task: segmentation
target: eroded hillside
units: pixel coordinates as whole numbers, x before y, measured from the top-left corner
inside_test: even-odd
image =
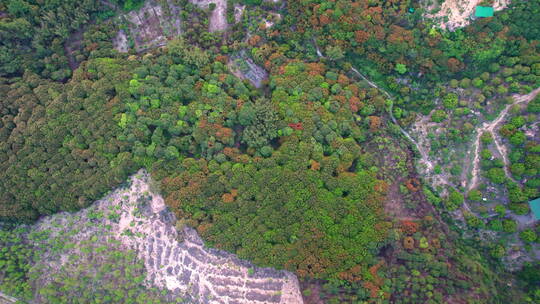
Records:
[[[175,216],[167,209],[161,196],[152,189],[149,175],[144,171],[140,171],[132,177],[125,186],[111,193],[88,208],[74,214],[62,213],[44,218],[20,235],[29,249],[36,252],[28,270],[31,299],[33,303],[49,303],[58,297],[74,301],[80,293],[96,290],[99,299],[101,289],[96,285],[110,283],[122,286],[123,281],[133,279],[127,292],[151,295],[152,301],[174,302],[223,303],[302,303],[298,282],[294,274],[269,268],[259,268],[224,251],[207,248],[195,230],[185,226],[176,226]],[[74,286],[72,280],[77,278],[85,279]],[[154,288],[165,292],[156,292]]]
[[[471,23],[474,16],[476,7],[483,4],[486,5],[486,1],[480,0],[453,0],[439,1],[423,0],[427,12],[426,17],[434,19],[438,23],[441,28],[451,30],[466,26]],[[498,11],[506,8],[511,1],[509,0],[494,0],[492,5],[495,11]]]

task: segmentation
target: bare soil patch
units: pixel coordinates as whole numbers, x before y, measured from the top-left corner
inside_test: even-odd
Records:
[[[478,185],[480,155],[480,138],[485,131],[491,133],[496,147],[502,158],[504,165],[504,170],[507,177],[513,180],[512,176],[509,171],[509,161],[507,155],[507,148],[502,143],[502,141],[496,129],[505,118],[512,107],[523,103],[526,104],[537,96],[540,92],[540,87],[525,95],[513,95],[514,102],[508,105],[504,108],[496,119],[490,122],[486,122],[476,130],[476,137],[474,143],[474,153],[472,173],[472,177],[467,188],[470,190],[474,188]]]
[[[471,17],[474,16],[476,7],[481,4],[482,0],[446,0],[440,7],[437,1],[432,0],[430,1],[423,1],[426,3],[425,8],[428,13],[424,16],[436,20],[441,28],[451,30],[468,25],[472,21]],[[493,7],[496,12],[497,11],[504,9],[510,4],[510,0],[493,0]]]
[[[73,214],[63,212],[41,219],[32,230],[37,231],[47,231],[50,239],[60,239],[67,244],[65,248],[72,248],[58,252],[51,248],[43,254],[41,261],[51,272],[58,270],[69,260],[70,256],[77,255],[84,242],[92,241],[96,246],[108,244],[112,240],[116,240],[125,250],[133,250],[144,264],[147,286],[168,290],[171,295],[180,296],[190,303],[239,303],[252,304],[273,303],[292,304],[303,303],[297,278],[294,274],[286,271],[258,267],[227,252],[206,247],[195,230],[176,222],[174,214],[167,209],[163,199],[156,191],[147,173],[142,170],[129,180],[127,186],[116,190],[90,207]],[[45,282],[49,276],[44,276],[38,280]]]
[[[257,88],[261,88],[264,82],[268,77],[268,72],[263,68],[257,65],[252,59],[248,57],[245,51],[241,51],[240,53],[236,55],[231,57],[228,63],[228,67],[232,74],[243,80],[248,80],[251,84]]]
[[[167,2],[167,9],[160,4],[153,1],[148,1],[140,9],[121,16],[119,17],[121,21],[127,23],[127,28],[119,30],[118,34],[113,41],[114,48],[121,52],[127,52],[132,45],[138,53],[150,48],[165,45],[168,40],[181,34],[181,20],[180,15],[181,9],[170,2]]]
[[[225,31],[228,27],[227,19],[226,15],[227,7],[227,0],[190,0],[190,2],[198,6],[203,9],[208,9],[211,3],[215,4],[215,8],[212,12],[209,22],[209,32]]]

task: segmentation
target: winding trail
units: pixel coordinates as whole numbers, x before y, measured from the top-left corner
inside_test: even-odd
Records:
[[[491,133],[494,140],[494,143],[502,157],[504,165],[503,169],[507,177],[515,182],[509,171],[509,161],[507,155],[507,149],[502,143],[500,136],[495,132],[495,128],[505,119],[511,107],[523,103],[528,103],[540,93],[540,88],[538,88],[525,95],[513,95],[514,102],[508,105],[504,108],[496,119],[490,122],[485,122],[482,126],[478,128],[474,144],[474,154],[472,176],[468,186],[468,190],[475,188],[478,184],[480,144],[480,138],[483,133],[487,132]]]
[[[434,167],[433,163],[429,158],[428,151],[422,146],[406,131],[400,126],[393,114],[393,109],[394,99],[392,95],[382,88],[378,86],[373,82],[366,77],[355,68],[351,66],[351,71],[353,72],[363,80],[367,82],[370,86],[377,89],[386,95],[389,101],[391,102],[388,111],[390,117],[393,123],[398,127],[400,131],[416,148],[419,152],[421,156],[420,162],[426,166],[427,172],[430,172]],[[316,52],[319,58],[326,58],[321,51],[314,38],[312,41],[315,46]]]
[[[18,299],[15,298],[1,292],[0,293],[0,303],[10,304],[13,303],[19,303]]]
[[[494,131],[496,126],[500,124],[506,116],[512,106],[523,103],[527,103],[536,97],[540,92],[540,87],[525,95],[512,95],[515,101],[511,104],[507,105],[495,120],[491,122],[485,122],[481,127],[477,129],[477,135],[475,139],[475,145],[472,175],[468,190],[470,190],[476,186],[478,182],[478,175],[479,153],[480,145],[479,143],[481,135],[485,132],[491,132],[495,144],[503,159],[504,165],[504,169],[506,176],[513,180],[508,168],[509,164],[506,147],[502,143],[500,137]],[[421,156],[420,163],[425,164],[428,174],[434,167],[433,163],[429,158],[428,151],[421,145],[406,131],[399,125],[393,114],[393,96],[385,90],[367,78],[355,68],[351,66],[351,71],[363,80],[367,82],[370,86],[377,89],[385,94],[391,103],[388,109],[389,116],[394,124],[398,127],[401,132],[417,149]],[[466,200],[463,202],[463,208],[474,216],[479,217],[479,215],[471,209]],[[319,58],[326,58],[322,53],[314,38],[313,43],[316,49],[316,52]],[[517,222],[521,223],[520,218]]]
[[[392,95],[385,90],[381,88],[367,78],[355,68],[351,66],[351,70],[357,75],[364,80],[371,86],[379,90],[385,94],[391,102],[388,111],[390,117],[393,123],[399,128],[401,132],[416,148],[419,152],[421,156],[420,163],[423,163],[426,167],[428,172],[432,170],[434,166],[432,162],[429,158],[428,151],[422,146],[406,131],[400,126],[393,114],[393,104],[394,104]]]

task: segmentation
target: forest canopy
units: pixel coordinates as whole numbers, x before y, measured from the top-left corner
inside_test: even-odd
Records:
[[[27,278],[31,267],[24,262],[30,250],[14,253],[22,244],[11,225],[31,223],[44,216],[88,207],[142,168],[150,171],[178,224],[194,227],[209,246],[229,251],[260,266],[290,270],[298,276],[305,299],[331,303],[379,302],[384,303],[536,303],[540,298],[537,275],[538,265],[532,257],[539,249],[539,228],[526,202],[538,197],[540,186],[538,130],[540,71],[540,1],[515,1],[492,17],[473,20],[465,27],[447,31],[425,15],[436,10],[423,1],[335,0],[270,1],[232,0],[212,4],[183,0],[115,0],[107,1],[1,0],[0,5],[0,217],[0,244],[0,279],[0,290],[28,294]],[[45,291],[55,298],[55,285]],[[217,23],[226,29],[211,32]],[[87,279],[86,270],[75,275]]]

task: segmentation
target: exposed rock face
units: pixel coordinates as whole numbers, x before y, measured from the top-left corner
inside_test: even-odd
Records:
[[[235,4],[234,7],[234,11],[235,23],[237,23],[241,21],[243,13],[244,13],[246,6],[247,5],[243,5]]]
[[[162,7],[161,5],[153,1],[146,1],[143,7],[138,10],[133,11],[120,17],[122,21],[127,22],[127,26],[128,30],[121,29],[113,41],[114,48],[121,52],[127,52],[130,47],[130,39],[136,51],[140,52],[150,48],[165,45],[169,38],[177,36],[181,34],[181,22],[180,15],[181,9],[173,4],[169,1],[167,3],[167,8]]]
[[[208,9],[211,3],[215,4],[215,8],[213,10],[209,19],[209,32],[225,31],[228,27],[226,14],[227,8],[227,0],[188,0],[192,3],[198,6],[202,9]]]
[[[268,79],[268,74],[266,70],[256,64],[252,59],[248,57],[245,51],[241,51],[238,55],[232,56],[229,62],[229,66],[232,73],[236,76],[242,79],[247,80],[253,84],[256,88],[260,88],[262,85],[264,80]]]
[[[142,170],[131,178],[127,186],[115,191],[85,210],[72,214],[64,212],[40,220],[36,225],[37,230],[52,232],[50,237],[65,236],[75,243],[91,239],[96,242],[111,238],[120,241],[124,248],[134,250],[145,265],[148,285],[168,289],[172,294],[181,296],[195,303],[302,303],[297,277],[290,272],[271,269],[254,267],[251,263],[239,259],[234,255],[223,251],[205,247],[197,232],[186,226],[179,232],[175,227],[176,220],[174,214],[168,211],[161,196],[151,189],[151,182],[147,173]],[[64,262],[68,257],[50,258],[51,264]]]
[[[428,18],[432,18],[437,20],[441,28],[451,30],[468,25],[475,13],[476,6],[480,5],[483,2],[480,0],[447,0],[439,7],[437,1],[431,1],[429,5],[425,7],[428,14],[424,15]],[[510,0],[493,0],[493,7],[496,12],[509,6]],[[438,12],[432,13],[428,13],[439,8]]]
[[[182,21],[180,15],[182,8],[173,4],[170,0],[163,6],[155,0],[150,0],[145,2],[144,6],[139,9],[120,16],[118,21],[127,25],[120,29],[113,41],[114,48],[120,52],[128,52],[132,46],[137,52],[142,52],[148,49],[165,45],[168,39],[178,36],[182,33]],[[193,4],[202,9],[209,9],[210,4],[216,4],[209,18],[209,32],[225,31],[228,27],[226,14],[227,8],[227,0],[188,0]]]

